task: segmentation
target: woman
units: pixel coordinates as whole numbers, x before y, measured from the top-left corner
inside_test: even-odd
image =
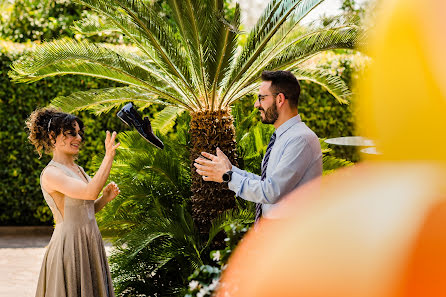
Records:
[[[96,174],[91,179],[75,161],[83,140],[83,122],[75,116],[50,108],[42,108],[33,112],[26,122],[29,132],[29,139],[41,157],[42,151],[52,155],[52,159],[42,172],[40,180],[43,195],[53,214],[56,224],[54,231],[43,260],[37,287],[36,297],[79,297],[83,296],[100,297],[105,296],[110,297],[114,295],[109,269],[102,239],[94,215],[119,194],[119,188],[113,182],[104,187],[109,175],[116,149],[119,147],[119,143],[115,144],[116,132],[106,132],[105,149],[105,156]],[[102,189],[104,194],[98,198]]]

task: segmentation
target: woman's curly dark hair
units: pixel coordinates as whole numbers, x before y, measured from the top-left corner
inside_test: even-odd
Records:
[[[65,113],[57,109],[50,107],[42,108],[33,111],[26,121],[26,125],[28,132],[28,138],[35,148],[40,157],[42,156],[42,150],[49,155],[54,147],[54,140],[60,133],[64,133],[70,131],[76,133],[75,128],[75,122],[77,122],[81,131],[83,132],[84,126],[83,122],[77,117],[71,114]]]

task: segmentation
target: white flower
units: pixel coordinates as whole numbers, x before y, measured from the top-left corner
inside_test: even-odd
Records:
[[[195,280],[192,280],[189,284],[189,288],[192,292],[193,291],[198,288],[199,284],[199,282]]]
[[[208,292],[209,291],[204,288],[202,288],[197,294],[196,296],[198,297],[202,297],[206,296],[206,295]]]
[[[221,255],[220,251],[216,251],[213,255],[213,260],[215,261],[219,261],[221,257]]]
[[[212,283],[210,284],[208,288],[210,289],[208,290],[213,290],[211,291],[215,290],[215,289],[219,283],[219,279],[213,279]]]

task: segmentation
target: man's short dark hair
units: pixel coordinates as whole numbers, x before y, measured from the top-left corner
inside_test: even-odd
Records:
[[[286,99],[288,99],[290,107],[297,108],[300,94],[300,85],[298,81],[294,75],[289,71],[263,71],[260,78],[264,81],[272,81],[270,89],[272,93],[283,93]]]

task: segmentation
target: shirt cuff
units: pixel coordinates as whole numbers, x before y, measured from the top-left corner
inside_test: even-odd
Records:
[[[232,171],[239,174],[239,175],[243,175],[243,170],[242,170],[237,167],[233,165],[232,166],[231,171]]]
[[[235,171],[233,170],[231,181],[228,182],[228,188],[236,193],[237,196],[242,182],[245,177],[244,177]],[[233,166],[233,169],[237,167]]]

